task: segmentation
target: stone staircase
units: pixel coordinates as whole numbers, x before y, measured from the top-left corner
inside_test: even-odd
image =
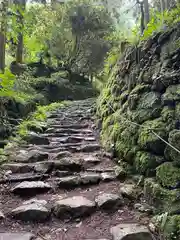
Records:
[[[48,119],[48,128],[41,134],[33,132],[28,136],[28,144],[23,145],[18,149],[14,149],[10,157],[10,161],[1,166],[0,191],[0,240],[88,240],[148,240],[152,239],[147,227],[143,225],[139,225],[136,216],[136,211],[132,208],[132,204],[138,195],[132,183],[124,184],[123,181],[126,173],[116,171],[116,164],[113,162],[111,154],[104,151],[99,144],[98,133],[95,128],[93,120],[92,110],[93,100],[89,99],[82,101],[77,101],[62,109],[57,109]]]

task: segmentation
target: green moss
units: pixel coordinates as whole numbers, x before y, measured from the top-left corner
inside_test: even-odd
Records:
[[[171,104],[177,101],[180,101],[180,84],[176,84],[178,85],[173,85],[168,87],[166,90],[166,91],[163,95],[163,100],[164,104],[169,105],[173,105]]]
[[[155,170],[156,168],[162,160],[162,158],[147,152],[139,151],[136,154],[134,164],[134,166],[137,172],[146,176],[151,176],[155,174]]]
[[[171,123],[174,119],[175,117],[175,110],[168,106],[165,106],[162,111],[161,113],[162,121],[167,123]]]
[[[116,151],[119,158],[124,160],[128,162],[129,164],[133,164],[134,158],[136,154],[139,149],[138,146],[134,146],[126,144],[120,141],[117,141],[116,144]]]
[[[38,106],[36,111],[29,116],[26,120],[22,121],[18,127],[17,132],[18,135],[23,138],[28,135],[29,130],[35,128],[40,130],[41,131],[47,124],[46,122],[47,118],[51,112],[52,111],[58,108],[66,106],[66,105],[70,103],[66,102],[61,102],[59,103],[54,103],[44,106]]]
[[[165,187],[174,187],[179,183],[180,179],[180,168],[175,167],[172,162],[168,162],[161,164],[156,170],[156,177],[160,184]]]
[[[139,134],[138,143],[142,149],[146,150],[151,151],[156,154],[161,155],[163,156],[165,147],[166,146],[164,142],[157,136],[150,130],[152,130],[162,138],[166,140],[167,140],[167,136],[168,134],[166,130],[166,124],[162,122],[162,120],[163,119],[159,118],[151,121],[146,121],[139,130]]]
[[[180,153],[172,148],[172,147],[167,146],[165,152],[165,154],[166,158],[172,160],[179,168],[180,166]],[[180,150],[180,130],[174,130],[169,133],[169,135],[168,142],[178,150]]]
[[[146,92],[149,92],[151,90],[151,86],[149,85],[140,84],[136,85],[136,87],[131,91],[130,95],[139,94]]]
[[[180,189],[170,190],[164,188],[157,182],[156,182],[154,178],[146,178],[144,184],[144,195],[147,201],[150,205],[153,205],[158,208],[159,211],[171,212],[170,213],[179,211],[180,201],[179,197],[180,193]]]

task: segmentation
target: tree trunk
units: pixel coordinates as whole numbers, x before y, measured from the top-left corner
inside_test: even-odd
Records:
[[[4,72],[5,66],[5,55],[6,39],[7,22],[7,12],[8,4],[8,0],[5,0],[1,2],[1,10],[2,8],[1,15],[0,32],[0,71],[3,72]]]
[[[4,72],[5,66],[5,44],[6,40],[5,33],[4,34],[1,30],[0,35],[0,72]]]
[[[144,0],[144,15],[145,27],[146,27],[150,20],[150,14],[149,5],[149,1],[148,0]]]
[[[23,61],[23,35],[24,21],[23,16],[21,12],[23,12],[25,9],[26,2],[27,1],[23,0],[20,2],[21,1],[16,2],[16,5],[18,9],[17,12],[18,17],[17,21],[19,25],[19,30],[17,43],[16,60],[17,63],[22,63]]]

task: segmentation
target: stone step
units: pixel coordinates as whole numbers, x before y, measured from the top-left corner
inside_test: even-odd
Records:
[[[47,192],[52,189],[52,186],[48,183],[46,183],[42,181],[34,181],[30,182],[28,181],[24,181],[14,186],[11,190],[11,192],[17,195],[24,196],[31,196],[42,193]]]
[[[30,233],[24,233],[26,232],[20,233],[16,233],[7,232],[3,233],[0,233],[0,240],[36,240],[34,235]]]
[[[85,129],[89,127],[89,124],[72,124],[66,125],[60,124],[62,125],[58,124],[50,124],[50,127],[53,128],[69,129]]]
[[[111,175],[108,173],[102,173],[84,172],[80,172],[79,174],[73,175],[68,176],[57,179],[57,184],[58,188],[63,189],[72,189],[78,187],[80,187],[86,185],[90,185],[99,184],[101,180],[102,181],[112,181],[117,179],[115,178],[117,178],[115,174],[113,175],[112,173]]]
[[[64,129],[59,126],[57,128],[53,128],[55,127],[48,129],[47,129],[46,133],[57,133],[55,134],[60,133],[75,134],[92,134],[92,130],[88,129],[80,129],[66,128]]]
[[[44,180],[50,177],[49,176],[48,174],[31,174],[23,173],[21,174],[15,174],[7,176],[3,176],[5,177],[2,179],[0,179],[0,184],[11,183],[16,182],[20,182],[29,181],[27,182],[33,181]]]
[[[71,144],[69,143],[73,144],[71,143],[80,143],[84,141],[86,142],[90,141],[88,142],[96,141],[95,137],[83,136],[71,136],[57,137],[55,134],[51,139],[51,144],[55,141],[59,143],[65,144],[67,143]]]

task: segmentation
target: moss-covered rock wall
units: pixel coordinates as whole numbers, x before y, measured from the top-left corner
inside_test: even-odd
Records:
[[[97,114],[102,123],[101,140],[106,148],[111,148],[113,143],[115,147],[115,153],[118,159],[129,164],[134,173],[142,174],[146,177],[144,188],[145,195],[150,203],[155,202],[161,210],[174,211],[180,210],[180,148],[180,46],[179,42],[180,34],[180,24],[165,32],[156,34],[145,42],[141,42],[139,46],[133,47],[129,47],[123,54],[111,73],[105,87],[102,91],[97,102]],[[166,142],[172,144],[179,152],[168,146]]]

